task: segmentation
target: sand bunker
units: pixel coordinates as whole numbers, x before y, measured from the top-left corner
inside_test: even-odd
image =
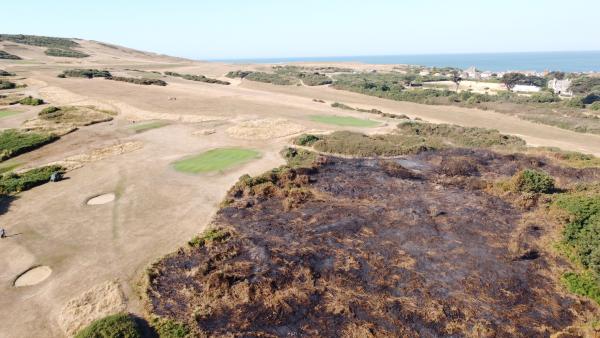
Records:
[[[35,285],[40,283],[46,279],[51,275],[52,271],[48,266],[36,266],[27,270],[18,276],[14,282],[13,286],[17,287],[30,286]]]
[[[108,315],[124,311],[126,308],[126,300],[122,292],[118,283],[114,281],[110,281],[96,286],[91,289],[72,299],[64,306],[58,318],[59,324],[64,331],[68,336],[72,336],[77,332],[95,320]]]
[[[115,200],[116,197],[114,193],[106,193],[108,194],[103,194],[92,198],[87,201],[87,205],[100,205],[109,203]]]
[[[227,129],[227,133],[234,138],[256,140],[265,140],[275,138],[284,137],[300,133],[306,130],[304,126],[291,122],[285,119],[256,119],[258,120],[245,121]]]

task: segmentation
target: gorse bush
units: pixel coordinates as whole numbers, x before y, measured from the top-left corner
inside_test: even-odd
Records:
[[[598,275],[600,274],[600,195],[593,195],[579,194],[578,193],[561,196],[555,202],[558,207],[564,209],[572,215],[572,219],[566,226],[564,230],[563,241],[575,250],[578,259],[584,267],[591,269]]]
[[[151,320],[150,324],[155,331],[159,338],[192,338],[192,333],[188,325],[170,319],[164,318],[160,318],[156,317]]]
[[[32,96],[28,96],[24,98],[17,102],[23,105],[28,105],[35,106],[39,105],[44,104],[44,102],[43,100],[38,98],[33,98]]]
[[[52,142],[58,139],[58,137],[52,134],[47,134],[28,132],[24,132],[13,129],[8,129],[0,132],[0,162],[10,158],[38,148],[44,145]]]
[[[571,85],[569,89],[575,94],[582,95],[586,95],[592,92],[600,92],[600,78],[596,77],[581,76],[577,78],[573,79]]]
[[[189,246],[194,247],[202,247],[207,243],[215,241],[220,242],[224,241],[231,236],[231,234],[221,229],[209,229],[200,235],[195,237],[188,242]]]
[[[134,317],[128,314],[122,313],[112,315],[96,320],[76,334],[74,338],[142,338],[142,329]]]
[[[8,72],[4,70],[0,69],[0,76],[13,76],[16,74]]]
[[[21,58],[19,56],[11,54],[5,51],[1,50],[0,51],[0,59],[17,60],[21,60]]]
[[[529,169],[525,169],[515,174],[511,180],[511,184],[513,191],[519,192],[538,193],[549,193],[553,191],[555,187],[554,179],[549,175],[542,171]]]
[[[320,139],[318,136],[310,134],[304,134],[299,136],[294,140],[294,144],[302,146],[310,146]]]
[[[586,272],[580,274],[572,272],[568,272],[563,275],[561,279],[569,291],[579,295],[588,297],[593,300],[600,305],[600,285],[597,277],[590,273]]]
[[[0,80],[0,90],[7,89],[12,89],[16,88],[16,84],[13,82],[5,80]]]
[[[225,76],[229,78],[244,78],[253,72],[249,71],[243,71],[239,70],[237,71],[232,71],[228,72]]]
[[[393,156],[419,153],[426,150],[446,148],[450,145],[463,147],[484,148],[502,147],[511,149],[525,146],[525,141],[517,137],[500,134],[497,130],[478,128],[472,128],[443,124],[434,124],[415,122],[405,122],[399,124],[396,131],[389,134],[368,136],[360,133],[345,131],[340,131],[327,135],[302,135],[295,139],[294,143],[298,145],[312,145],[316,150],[331,153],[359,156]]]
[[[99,77],[107,78],[112,76],[110,72],[106,70],[90,69],[69,69],[71,70],[66,70],[61,73],[59,77],[73,77],[90,78],[88,79]]]
[[[47,55],[57,57],[83,58],[88,57],[89,57],[89,55],[82,52],[77,51],[68,49],[54,48],[50,48],[45,51],[46,56]]]
[[[168,72],[168,71],[164,73],[166,75],[184,78],[184,79],[194,81],[209,83],[214,84],[226,85],[230,85],[230,82],[220,80],[206,77],[203,75],[181,74],[173,72]]]
[[[105,79],[110,80],[125,82],[141,85],[150,85],[165,86],[168,84],[164,81],[159,79],[137,78],[123,77],[116,77],[112,76],[114,77],[108,77]]]
[[[80,45],[73,40],[66,38],[49,37],[43,36],[27,35],[17,34],[19,35],[7,34],[0,34],[0,41],[4,40],[22,44],[44,47],[69,48],[76,47]]]
[[[64,172],[64,168],[54,165],[52,166],[47,166],[30,170],[20,174],[10,173],[0,176],[0,194],[9,194],[21,192],[46,183],[50,181],[51,175],[56,172]]]

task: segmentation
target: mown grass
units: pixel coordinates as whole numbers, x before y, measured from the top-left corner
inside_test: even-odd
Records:
[[[54,164],[53,166],[47,166],[34,169],[18,174],[12,173],[5,174],[0,177],[0,194],[11,194],[18,193],[49,182],[52,174],[56,172],[64,172],[63,168]]]
[[[75,338],[142,338],[142,329],[134,317],[125,313],[119,313],[102,318],[95,321],[85,328],[78,332],[75,336]]]
[[[128,128],[136,133],[141,133],[149,130],[156,129],[163,127],[168,125],[169,123],[165,121],[153,121],[155,122],[141,123],[132,126]]]
[[[19,113],[18,111],[4,110],[0,110],[0,118],[4,118],[6,117],[15,115]]]
[[[52,134],[48,134],[29,132],[25,132],[14,129],[8,129],[0,132],[0,162],[8,159],[33,150],[52,142],[53,142],[59,138]]]
[[[334,125],[338,126],[355,127],[375,127],[381,125],[381,123],[377,121],[362,119],[357,118],[348,116],[342,116],[320,115],[313,115],[308,117],[310,120],[315,122]]]
[[[210,150],[189,158],[183,159],[174,163],[173,166],[178,171],[189,173],[202,173],[219,171],[228,169],[235,166],[248,162],[259,157],[260,153],[254,150],[238,148],[220,148]]]

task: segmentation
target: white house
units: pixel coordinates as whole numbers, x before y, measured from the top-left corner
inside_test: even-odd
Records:
[[[541,91],[541,87],[536,86],[532,85],[515,85],[513,89],[514,92],[528,92],[530,93],[539,92]]]
[[[571,81],[572,80],[565,79],[563,80],[553,79],[549,81],[548,82],[548,88],[552,89],[556,94],[561,95],[572,96],[572,91],[570,91]]]

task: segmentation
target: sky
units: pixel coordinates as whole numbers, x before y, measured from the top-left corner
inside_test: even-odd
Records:
[[[228,0],[200,1],[171,0],[167,1],[115,0],[90,1],[72,0],[24,0],[12,1],[2,0],[0,12],[3,12],[0,33],[44,35],[88,39],[117,44],[136,49],[201,60],[294,57],[469,53],[600,50],[599,0],[392,0],[289,0]]]

